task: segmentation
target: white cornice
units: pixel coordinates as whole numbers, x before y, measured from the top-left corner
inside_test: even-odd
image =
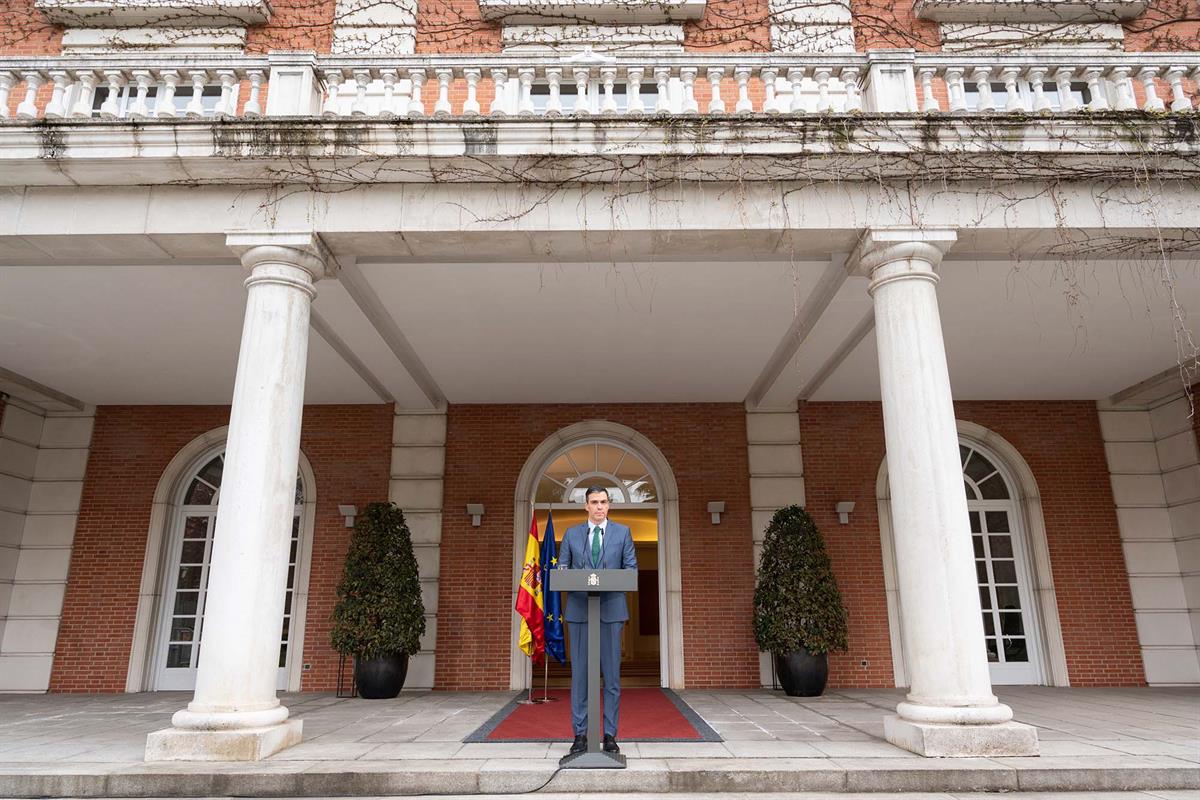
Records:
[[[651,24],[701,19],[704,13],[707,0],[624,0],[618,3],[607,0],[478,0],[483,19],[501,21],[506,24]]]
[[[1149,174],[1163,180],[1198,180],[1200,144],[1190,132],[1194,117],[1163,117],[1121,112],[1089,115],[994,115],[984,118],[915,115],[806,115],[747,120],[722,117],[532,121],[520,119],[358,121],[283,118],[227,121],[77,121],[0,124],[0,185],[92,185],[419,182],[499,182],[647,180],[720,180],[736,174],[738,180],[867,180],[911,178],[914,174],[941,180],[1025,179],[1118,180]]]
[[[119,0],[35,0],[35,7],[54,23],[71,27],[130,27],[153,26],[187,27],[219,25],[245,25],[260,24],[270,19],[273,11],[269,0]]]
[[[1132,19],[1142,14],[1149,5],[1148,0],[915,0],[914,9],[918,17],[943,22],[1112,22]]]

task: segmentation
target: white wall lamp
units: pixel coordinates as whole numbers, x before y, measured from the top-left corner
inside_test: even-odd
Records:
[[[355,523],[355,519],[357,515],[357,509],[355,505],[339,504],[338,509],[339,514],[345,518],[345,528],[353,528]]]
[[[854,510],[856,505],[854,501],[841,501],[836,503],[835,509],[838,516],[839,523],[844,525],[849,523],[849,516]]]
[[[466,504],[466,512],[472,519],[472,526],[477,527],[481,526],[481,519],[485,512],[485,508],[483,504]]]
[[[725,511],[725,502],[723,501],[708,502],[707,510],[711,515],[712,525],[719,525],[721,516]]]

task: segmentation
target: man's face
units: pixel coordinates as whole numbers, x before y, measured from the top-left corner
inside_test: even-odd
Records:
[[[596,492],[587,496],[586,503],[590,522],[594,525],[602,522],[606,519],[609,508],[609,499],[606,492]]]

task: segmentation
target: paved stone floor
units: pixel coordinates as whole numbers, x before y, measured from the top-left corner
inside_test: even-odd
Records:
[[[461,743],[463,739],[511,699],[512,693],[410,693],[389,701],[342,700],[327,694],[284,695],[283,701],[304,723],[304,741],[257,764],[143,762],[146,733],[169,726],[170,715],[189,701],[188,694],[80,695],[0,695],[0,796],[27,797],[285,796],[466,795],[540,791],[580,799],[590,792],[674,793],[680,794],[778,792],[842,792],[840,799],[861,792],[942,792],[935,800],[954,800],[960,792],[1123,791],[1125,800],[1200,800],[1200,689],[1063,689],[1024,687],[998,689],[1001,699],[1013,707],[1016,719],[1039,727],[1042,756],[1035,758],[924,759],[882,740],[882,719],[903,695],[898,691],[836,690],[818,698],[790,698],[772,691],[687,691],[681,695],[726,741],[697,743],[621,742],[630,764],[628,770],[557,770],[568,743]]]
[[[339,699],[327,694],[285,694],[282,699],[294,716],[304,720],[304,742],[273,757],[272,761],[370,761],[416,759],[553,759],[566,752],[567,744],[460,743],[511,699],[513,693],[405,693],[394,700]],[[919,758],[882,740],[882,719],[903,695],[899,690],[833,690],[818,698],[788,698],[780,692],[762,691],[684,691],[681,696],[726,740],[720,743],[621,743],[629,758],[715,758],[912,759]],[[1014,709],[1016,720],[1038,726],[1043,762],[1060,758],[1086,761],[1094,759],[1165,758],[1200,764],[1200,690],[1182,688],[1099,689],[999,688],[997,694]],[[0,695],[0,765],[42,762],[108,763],[141,761],[147,733],[168,726],[171,714],[191,698],[185,692],[109,695]]]
[[[881,793],[860,794],[838,793],[777,793],[736,792],[732,793],[690,793],[687,800],[798,800],[851,800],[856,797],[865,800],[995,800],[995,796],[976,793]],[[1196,800],[1198,792],[1191,790],[1157,790],[1136,792],[1014,792],[1005,794],[1002,800]],[[537,795],[538,800],[680,800],[680,794],[648,793],[631,794],[625,793],[542,793]],[[413,799],[438,797],[442,800],[477,800],[478,795],[412,795]],[[489,795],[489,800],[514,800],[528,798],[528,794]],[[387,800],[387,796],[360,799],[363,800]],[[145,800],[168,800],[168,798],[148,798]],[[312,798],[312,800],[332,800],[332,798]]]

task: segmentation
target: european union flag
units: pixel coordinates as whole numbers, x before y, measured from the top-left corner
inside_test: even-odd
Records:
[[[561,664],[566,664],[565,645],[562,610],[561,593],[556,591],[547,591],[543,597],[545,653],[553,657]],[[546,585],[548,571],[556,568],[557,564],[555,535],[553,525],[552,512],[549,512],[540,555],[542,574],[542,586]]]

